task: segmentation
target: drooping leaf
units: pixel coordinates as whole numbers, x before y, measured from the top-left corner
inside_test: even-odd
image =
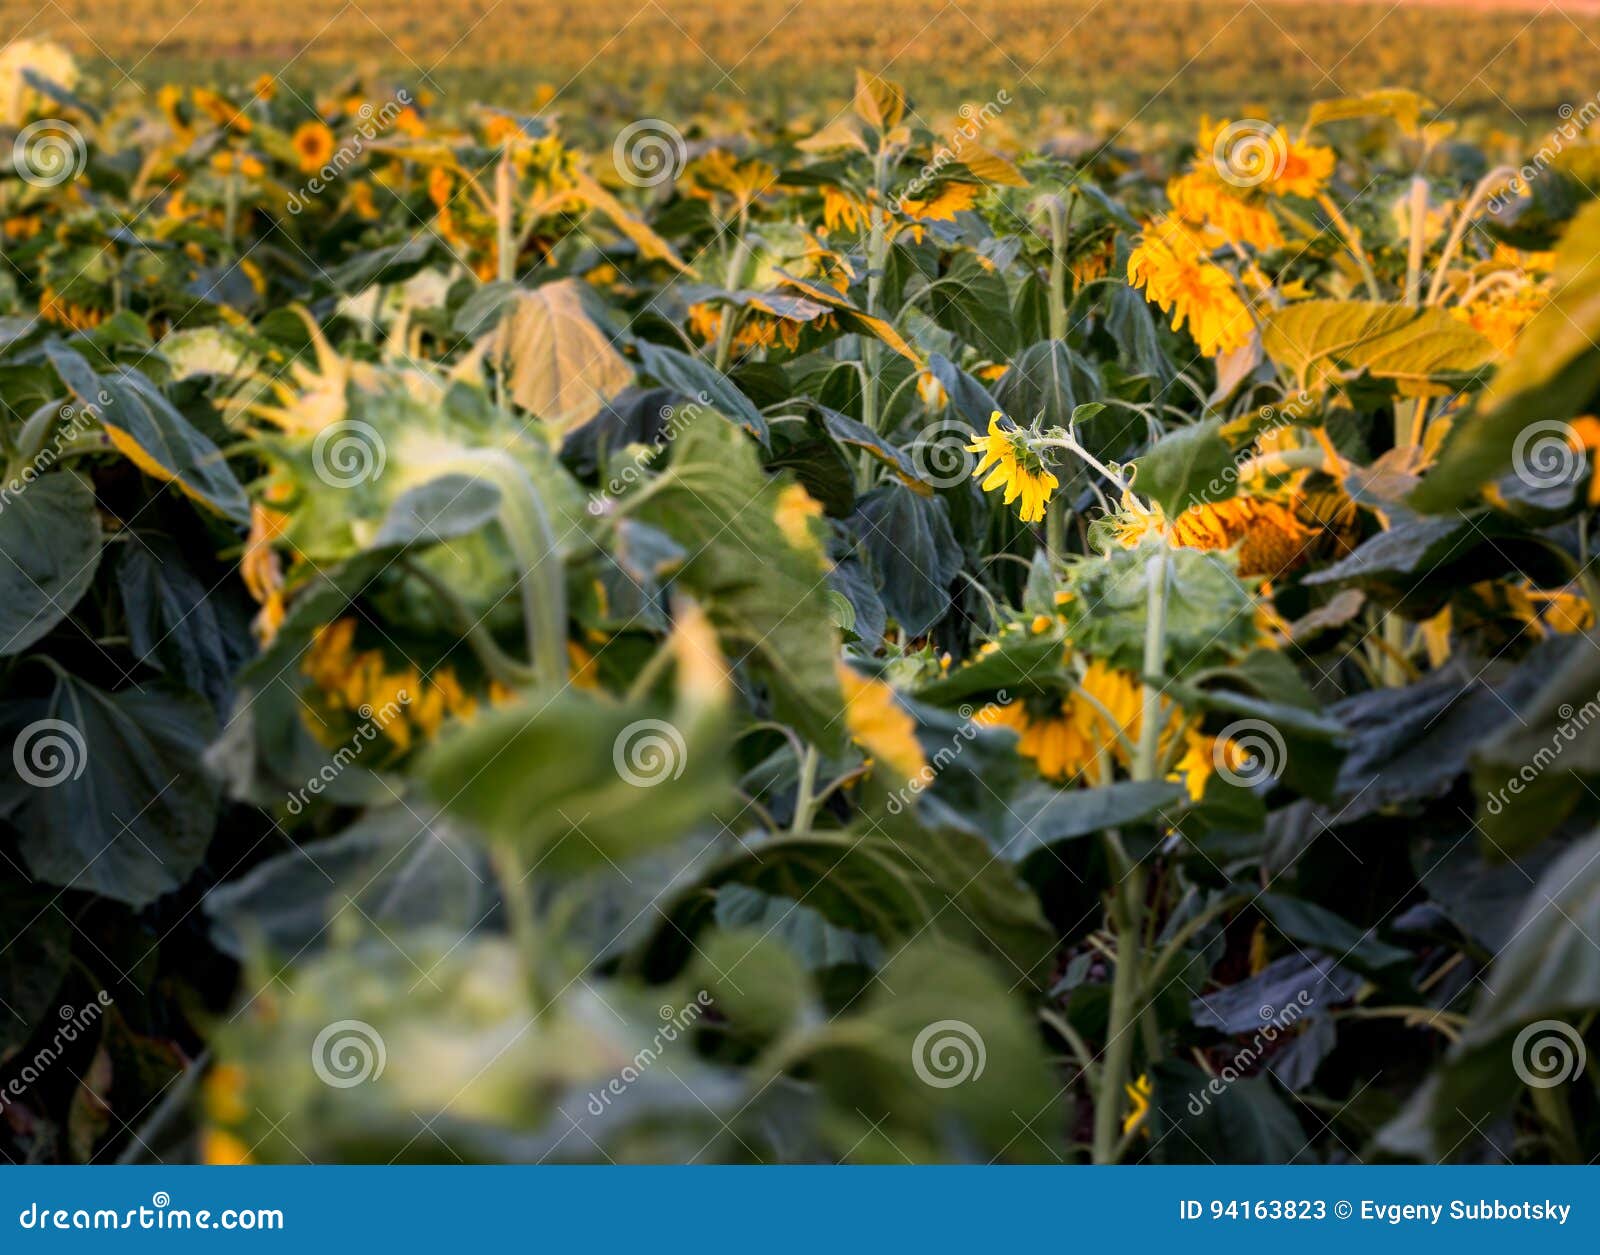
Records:
[[[1484,336],[1443,309],[1364,301],[1314,300],[1294,303],[1272,311],[1264,320],[1261,335],[1264,352],[1314,389],[1366,373],[1377,379],[1392,381],[1403,395],[1436,395],[1442,390],[1441,379],[1457,383],[1486,365],[1493,358],[1493,346]]]
[[[520,292],[499,324],[490,358],[505,365],[514,401],[561,432],[592,418],[604,403],[631,383],[634,374],[608,337],[590,318],[583,307],[578,280],[562,279]]]
[[[0,810],[20,832],[20,849],[31,874],[47,883],[92,891],[139,908],[182,885],[200,864],[214,833],[220,790],[199,765],[214,728],[211,710],[201,698],[149,689],[109,693],[74,677],[60,676],[49,698],[13,703],[0,714],[5,742],[14,746],[16,762],[29,768],[0,781]]]
[[[102,540],[94,493],[85,480],[69,470],[50,473],[12,493],[0,514],[0,657],[20,653],[45,635],[71,612],[91,584],[101,558]]]

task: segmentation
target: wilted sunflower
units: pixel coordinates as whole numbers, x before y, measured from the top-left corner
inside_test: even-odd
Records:
[[[1240,496],[1219,502],[1195,504],[1168,521],[1158,505],[1145,506],[1130,494],[1124,497],[1122,514],[1114,521],[1117,541],[1132,548],[1152,533],[1165,535],[1173,546],[1205,550],[1238,549],[1239,574],[1274,577],[1294,568],[1306,557],[1317,534],[1302,521],[1292,506],[1271,499]]]
[[[1057,477],[1046,468],[1019,431],[1002,426],[1002,414],[996,410],[991,417],[987,435],[978,437],[966,447],[969,452],[981,453],[982,457],[973,472],[975,478],[981,477],[984,492],[1005,487],[1004,503],[1009,505],[1020,498],[1020,518],[1024,523],[1041,522],[1051,495],[1059,485]]]
[[[1150,223],[1128,261],[1128,280],[1133,286],[1145,289],[1147,297],[1173,316],[1171,324],[1175,331],[1186,324],[1203,355],[1214,356],[1248,344],[1254,324],[1249,311],[1237,291],[1231,274],[1207,258],[1197,235],[1175,219],[1163,218]]]

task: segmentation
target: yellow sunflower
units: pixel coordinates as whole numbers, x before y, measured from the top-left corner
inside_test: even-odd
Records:
[[[1008,505],[1020,499],[1020,517],[1024,524],[1041,521],[1051,495],[1059,485],[1057,477],[1046,469],[1019,432],[1002,426],[1002,414],[996,410],[991,417],[987,435],[978,437],[966,447],[968,451],[983,454],[972,474],[982,478],[983,491],[991,491],[1001,487],[1005,489],[1004,503]]]
[[[293,146],[298,156],[301,172],[311,173],[321,169],[332,157],[335,147],[335,138],[330,128],[319,120],[308,120],[297,127],[292,139]]]
[[[1207,258],[1196,234],[1174,219],[1163,218],[1150,223],[1128,261],[1128,282],[1145,290],[1147,297],[1172,315],[1172,327],[1177,330],[1186,324],[1204,356],[1214,356],[1248,344],[1254,326],[1249,310],[1237,292],[1232,275]]]

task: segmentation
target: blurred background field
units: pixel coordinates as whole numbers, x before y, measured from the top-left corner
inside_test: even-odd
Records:
[[[1258,2],[1254,0],[825,0],[583,0],[360,0],[283,0],[245,7],[230,0],[0,0],[0,14],[12,38],[49,36],[67,44],[133,92],[170,79],[240,81],[260,71],[315,83],[340,70],[371,70],[409,79],[444,100],[457,96],[522,108],[557,106],[581,130],[583,115],[706,110],[763,119],[847,99],[854,67],[863,64],[906,83],[922,104],[943,109],[1009,92],[1018,122],[1039,110],[1066,111],[1068,122],[1084,122],[1091,107],[1113,120],[1188,120],[1205,111],[1228,113],[1254,104],[1287,113],[1309,101],[1389,85],[1419,89],[1452,116],[1531,135],[1550,129],[1563,105],[1579,106],[1600,92],[1600,17],[1593,4]]]

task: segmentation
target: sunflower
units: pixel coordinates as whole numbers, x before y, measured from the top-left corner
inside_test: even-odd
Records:
[[[299,159],[300,168],[303,173],[312,173],[321,169],[332,157],[335,147],[335,140],[332,130],[319,120],[308,120],[300,125],[293,134],[292,143]]]
[[[1005,487],[1004,503],[1009,505],[1020,498],[1020,520],[1026,524],[1043,520],[1046,505],[1059,482],[1056,476],[1047,470],[1019,432],[1002,426],[1002,414],[996,410],[991,417],[987,435],[978,437],[966,447],[969,452],[981,453],[982,457],[973,472],[974,478],[983,477],[982,487],[985,492]]]
[[[1169,521],[1158,505],[1144,506],[1129,494],[1123,500],[1124,512],[1115,520],[1114,533],[1119,543],[1132,548],[1150,534],[1162,534],[1176,547],[1206,550],[1238,549],[1240,575],[1279,576],[1303,562],[1316,535],[1292,506],[1270,499],[1239,496],[1224,501],[1192,505]]]
[[[1174,331],[1186,324],[1204,356],[1212,356],[1245,346],[1254,328],[1250,312],[1238,294],[1231,274],[1205,257],[1198,235],[1175,219],[1163,218],[1150,223],[1128,261],[1128,279],[1133,286],[1144,289],[1148,298],[1171,314]]]
[[[875,762],[880,762],[896,776],[907,781],[922,777],[927,769],[927,761],[915,734],[917,722],[896,700],[892,687],[884,681],[862,675],[842,662],[837,662],[836,671],[845,699],[845,719],[851,736]]]
[[[1166,190],[1175,215],[1193,226],[1210,225],[1230,239],[1262,249],[1281,247],[1284,241],[1276,220],[1263,202],[1242,197],[1238,191],[1205,171],[1190,171],[1169,181]]]

